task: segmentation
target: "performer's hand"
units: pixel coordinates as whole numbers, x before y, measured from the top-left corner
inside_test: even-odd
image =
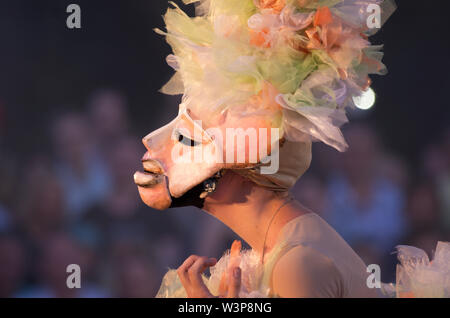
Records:
[[[195,255],[190,255],[177,270],[177,272],[181,282],[185,289],[189,298],[212,298],[214,297],[203,282],[202,273],[208,268],[216,264],[217,260],[213,258],[202,257]],[[237,298],[241,285],[241,272],[239,267],[236,267],[233,271],[233,275],[230,275],[230,281],[228,285],[228,290],[225,296],[229,298]]]

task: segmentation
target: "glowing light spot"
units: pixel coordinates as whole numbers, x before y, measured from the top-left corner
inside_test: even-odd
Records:
[[[373,107],[375,103],[376,98],[375,93],[372,88],[369,88],[369,89],[362,93],[362,95],[353,97],[353,100],[355,104],[358,108],[363,110],[367,110]]]

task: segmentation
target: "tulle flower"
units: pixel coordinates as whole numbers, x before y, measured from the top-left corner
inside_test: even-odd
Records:
[[[382,46],[372,46],[367,37],[377,31],[368,28],[368,5],[381,5],[383,22],[391,15],[395,8],[394,0],[182,0],[187,4],[196,3],[196,16],[191,18],[174,3],[164,16],[167,31],[156,30],[161,34],[165,35],[174,52],[166,59],[176,72],[170,81],[162,88],[162,92],[169,94],[183,94],[183,102],[187,107],[208,108],[218,112],[226,110],[249,113],[259,107],[263,108],[267,105],[277,105],[283,118],[279,122],[283,137],[293,141],[315,140],[323,142],[343,152],[347,146],[339,127],[347,121],[344,108],[353,106],[353,96],[359,96],[370,84],[369,74],[386,74],[386,69],[382,61]]]
[[[258,8],[263,9],[269,9],[276,13],[280,13],[286,5],[286,0],[255,0],[255,3]]]
[[[329,8],[325,7],[318,10],[314,18],[314,23],[310,28],[305,31],[309,41],[306,47],[311,50],[324,50],[333,60],[338,68],[344,71],[351,67],[351,64],[356,60],[360,63],[364,49],[371,44],[355,30],[347,26],[345,26],[339,18],[333,16]]]
[[[397,246],[398,258],[401,264],[397,265],[396,288],[397,297],[402,298],[450,298],[450,242],[438,242],[434,253],[434,257],[431,261],[428,256],[423,250],[410,246]]]

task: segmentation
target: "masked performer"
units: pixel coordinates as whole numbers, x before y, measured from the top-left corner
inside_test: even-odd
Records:
[[[376,297],[378,292],[365,284],[368,274],[364,263],[346,243],[325,221],[292,198],[288,191],[308,168],[311,160],[311,141],[321,141],[341,151],[348,148],[339,127],[346,122],[345,107],[353,105],[353,98],[362,94],[370,85],[369,74],[384,74],[386,70],[381,61],[381,46],[372,46],[368,39],[396,8],[392,1],[376,0],[185,0],[185,4],[196,3],[196,17],[191,18],[173,3],[165,16],[167,32],[156,30],[165,35],[174,52],[166,60],[177,72],[162,89],[164,93],[183,96],[178,115],[172,122],[142,139],[148,151],[143,158],[144,171],[134,175],[142,200],[149,206],[162,210],[172,207],[194,205],[222,221],[251,246],[252,250],[242,251],[239,241],[219,260],[192,255],[176,270],[170,270],[164,278],[157,297]],[[203,274],[208,267],[211,273],[208,277]]]

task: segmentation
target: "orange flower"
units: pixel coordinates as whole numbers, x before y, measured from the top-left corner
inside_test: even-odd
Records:
[[[359,32],[345,26],[341,20],[337,17],[333,17],[328,9],[321,8],[317,11],[313,27],[308,28],[305,32],[308,39],[307,48],[310,50],[325,50],[329,56],[336,64],[341,69],[340,74],[343,79],[349,75],[342,72],[348,69],[354,59],[359,59],[365,64],[376,70],[381,70],[383,65],[375,60],[364,61],[365,56],[362,54],[362,49],[367,46],[367,41],[360,36]],[[360,85],[367,86],[366,81]]]
[[[286,5],[286,0],[257,0],[257,6],[262,9],[271,9],[275,11],[276,13],[280,13]]]
[[[342,31],[342,26],[339,22],[334,20],[331,12],[327,6],[318,8],[313,21],[313,26],[306,30],[306,34],[310,40],[308,45],[308,49],[330,49],[337,41]]]
[[[250,44],[256,46],[261,47],[268,48],[272,45],[266,41],[266,36],[268,35],[269,31],[267,28],[262,29],[264,30],[259,31],[255,31],[251,29],[250,30]]]
[[[305,31],[306,34],[309,39],[308,49],[320,49],[331,50],[333,47],[338,46],[342,43],[348,38],[349,34],[345,33],[341,21],[337,18],[335,19],[332,14],[328,7],[320,7],[317,11],[314,17],[313,25]]]
[[[333,17],[331,12],[329,8],[325,6],[326,7],[319,7],[315,15],[314,22],[314,26],[322,26],[330,24],[333,22]]]

